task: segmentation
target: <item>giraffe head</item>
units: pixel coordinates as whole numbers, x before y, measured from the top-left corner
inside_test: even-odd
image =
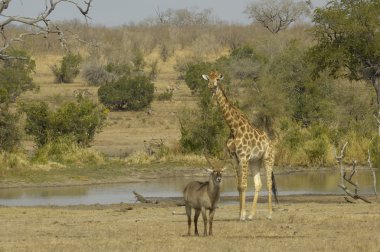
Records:
[[[218,81],[223,79],[223,75],[219,73],[216,71],[211,71],[208,75],[204,74],[203,76],[202,74],[203,79],[207,80],[208,82],[208,88],[213,92],[211,93],[215,93],[215,92],[218,86]]]

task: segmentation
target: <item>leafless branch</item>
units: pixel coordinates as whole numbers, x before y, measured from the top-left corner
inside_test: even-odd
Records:
[[[341,184],[343,184],[343,174],[344,176],[343,160],[344,156],[346,147],[347,147],[348,142],[346,142],[340,150],[340,154],[338,157],[336,149],[334,146],[335,155],[335,159],[337,160],[340,170],[341,178]]]
[[[355,200],[359,199],[367,203],[371,203],[369,200],[362,196],[358,194],[359,188],[357,181],[356,183],[352,181],[352,177],[357,173],[356,168],[357,163],[356,160],[354,160],[352,166],[352,170],[349,176],[347,178],[346,174],[347,176],[346,170],[343,174],[342,179],[350,184],[354,187],[354,192],[351,192],[344,183],[345,182],[340,182],[342,183],[337,186],[339,187],[345,191],[345,193],[353,199]],[[347,202],[354,203],[354,202],[345,197],[345,199]]]
[[[66,48],[67,43],[63,31],[56,25],[51,23],[49,17],[54,11],[59,4],[67,3],[75,6],[84,17],[86,21],[90,18],[88,14],[93,0],[83,1],[84,8],[78,1],[70,0],[53,0],[45,1],[46,5],[44,11],[38,15],[34,17],[30,17],[18,16],[14,15],[10,16],[3,13],[9,6],[12,0],[0,0],[0,14],[4,19],[0,21],[0,29],[2,44],[0,47],[0,59],[3,60],[8,59],[13,57],[7,54],[7,50],[12,44],[16,42],[23,41],[23,38],[29,36],[35,36],[42,35],[46,36],[49,34],[57,34],[62,47]],[[13,37],[8,37],[6,34],[7,29],[6,29],[9,24],[13,24],[24,25],[30,28],[30,31],[24,32]]]

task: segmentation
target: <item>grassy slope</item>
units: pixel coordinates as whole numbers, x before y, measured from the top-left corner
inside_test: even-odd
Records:
[[[179,125],[177,115],[179,108],[186,106],[194,106],[195,102],[195,97],[191,95],[190,90],[182,81],[176,90],[175,89],[172,101],[158,101],[154,100],[151,106],[152,113],[148,115],[147,110],[136,112],[110,112],[106,123],[106,127],[100,133],[96,135],[92,148],[100,151],[109,156],[123,157],[127,154],[144,149],[144,141],[148,141],[152,139],[162,139],[166,145],[171,146],[175,145],[178,141],[180,137]],[[36,56],[36,62],[37,66],[34,80],[40,87],[39,92],[28,92],[21,97],[21,100],[45,100],[53,105],[58,105],[65,101],[74,99],[73,90],[87,88],[92,95],[92,99],[97,99],[97,87],[88,86],[81,77],[77,78],[74,83],[68,84],[55,84],[53,76],[48,65],[56,64],[60,60],[60,56],[52,55]],[[155,83],[156,91],[156,95],[165,91],[167,87],[174,86],[179,83],[177,75],[173,68],[175,60],[172,56],[167,63],[159,62],[159,74]],[[32,148],[32,141],[25,141],[24,143],[28,149]]]

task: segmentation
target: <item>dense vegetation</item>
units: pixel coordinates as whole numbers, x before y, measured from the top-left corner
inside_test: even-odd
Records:
[[[347,163],[354,159],[366,164],[368,152],[372,153],[374,165],[379,166],[379,140],[377,128],[378,106],[378,58],[380,54],[379,42],[378,3],[374,1],[343,1],[333,1],[326,6],[315,10],[313,25],[300,23],[281,29],[275,35],[256,24],[247,26],[224,23],[213,17],[210,10],[192,12],[187,10],[162,12],[157,18],[150,18],[141,23],[115,28],[87,26],[76,21],[60,24],[65,29],[73,29],[86,41],[100,41],[101,46],[84,48],[77,40],[68,40],[68,46],[86,51],[82,66],[84,77],[89,85],[99,86],[98,93],[99,100],[113,110],[140,110],[150,105],[154,97],[154,80],[159,70],[171,59],[176,62],[174,68],[180,80],[186,84],[198,101],[196,108],[184,108],[177,112],[181,128],[180,153],[201,153],[205,148],[214,154],[223,153],[225,140],[230,133],[201,75],[215,69],[224,74],[223,87],[231,102],[245,112],[254,125],[266,131],[276,144],[276,164],[283,166],[332,166],[335,162],[334,149],[338,150],[346,142],[350,143],[346,154]],[[34,63],[29,57],[21,63],[4,61],[0,69],[0,99],[2,108],[0,116],[0,149],[11,152],[18,148],[21,128],[19,120],[23,112],[26,117],[25,132],[33,137],[38,148],[46,146],[54,139],[62,145],[68,140],[82,147],[89,146],[96,131],[100,129],[105,119],[104,111],[97,103],[86,100],[65,103],[59,108],[51,109],[51,104],[40,102],[23,105],[21,110],[15,111],[17,98],[21,93],[34,87],[30,74],[34,69]],[[24,50],[43,54],[48,46],[52,52],[60,52],[59,47],[48,37],[45,43],[38,43],[38,37],[29,37],[22,46]],[[67,70],[66,64],[79,67],[80,54],[69,54],[63,58],[61,66],[54,68],[72,81],[79,69]],[[168,92],[157,96],[157,100],[171,100],[173,93]],[[356,22],[346,21],[354,14],[363,18]],[[147,57],[153,54],[158,55],[159,60],[148,62]],[[61,74],[56,74],[57,80],[64,81]],[[337,28],[329,24],[340,24]]]

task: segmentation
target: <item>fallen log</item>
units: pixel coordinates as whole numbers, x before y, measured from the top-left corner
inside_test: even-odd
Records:
[[[139,202],[144,203],[150,203],[156,204],[160,203],[156,200],[152,201],[152,200],[147,199],[140,194],[135,191],[133,191],[133,195],[134,194],[136,199],[135,203],[139,201]]]

